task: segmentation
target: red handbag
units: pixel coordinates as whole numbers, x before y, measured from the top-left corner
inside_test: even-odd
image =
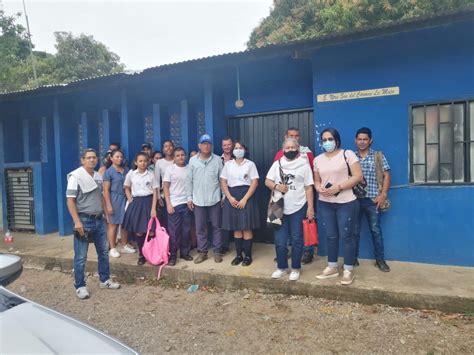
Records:
[[[303,222],[304,244],[304,246],[311,246],[318,245],[319,243],[318,237],[317,224],[315,219],[304,219]]]

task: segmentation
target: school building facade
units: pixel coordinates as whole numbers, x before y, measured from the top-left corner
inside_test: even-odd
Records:
[[[261,179],[257,195],[264,216],[269,193],[262,183],[288,127],[297,126],[301,131],[301,143],[321,154],[318,135],[327,126],[340,130],[343,148],[355,150],[354,131],[363,126],[371,127],[374,135],[373,149],[384,151],[391,167],[392,183],[389,195],[393,207],[381,217],[387,260],[394,260],[465,266],[474,266],[474,10],[470,8],[434,17],[417,19],[309,40],[193,60],[151,68],[132,74],[116,74],[31,90],[0,95],[0,143],[1,221],[3,229],[31,230],[40,235],[59,231],[62,236],[72,232],[72,222],[65,205],[66,175],[80,164],[79,156],[82,148],[93,147],[103,156],[110,142],[120,142],[129,162],[144,142],[152,142],[157,149],[164,139],[171,139],[188,152],[197,148],[197,137],[206,132],[214,138],[214,151],[220,154],[220,139],[228,135],[249,145],[251,159],[256,162]],[[364,221],[361,239],[360,258],[373,258],[372,242]],[[271,241],[271,233],[264,228],[256,233],[258,241]],[[326,243],[322,239],[318,254],[326,255]]]

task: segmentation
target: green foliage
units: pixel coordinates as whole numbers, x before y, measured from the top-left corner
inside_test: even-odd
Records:
[[[450,10],[455,10],[463,6],[474,3],[474,0],[276,0],[269,16],[262,20],[260,24],[253,30],[247,43],[248,48],[257,48],[271,44],[284,43],[290,41],[314,38],[343,31],[348,31],[367,26],[372,26],[415,17],[435,15]]]
[[[109,51],[105,45],[93,39],[93,37],[82,34],[74,38],[73,33],[62,32],[55,32],[57,53],[55,56],[55,64],[56,66],[54,74],[59,82],[66,82],[86,78],[92,76],[102,75],[124,71],[124,66],[119,63],[119,56],[114,53]]]
[[[100,75],[104,75],[123,71],[125,67],[120,62],[119,56],[112,52],[103,44],[97,41],[93,37],[82,34],[78,36],[65,32],[55,32],[57,53],[53,55],[45,52],[33,51],[37,75],[37,82],[33,80],[32,59],[29,53],[28,38],[24,27],[15,23],[20,15],[7,16],[0,10],[0,92],[6,92],[32,88],[43,85],[67,83],[72,81]]]

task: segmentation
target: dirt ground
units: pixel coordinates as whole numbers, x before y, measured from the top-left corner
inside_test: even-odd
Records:
[[[89,276],[87,280],[91,298],[86,300],[77,299],[74,292],[72,274],[59,272],[25,269],[20,278],[7,287],[11,290],[37,302],[86,322],[113,336],[142,353],[371,353],[387,353],[432,354],[441,353],[474,353],[474,318],[472,314],[446,314],[434,311],[418,311],[410,309],[398,309],[381,305],[371,306],[306,297],[262,294],[246,291],[233,291],[204,288],[192,293],[187,292],[189,285],[169,284],[164,280],[158,283],[142,280],[122,280],[121,290],[99,290],[97,277]]]

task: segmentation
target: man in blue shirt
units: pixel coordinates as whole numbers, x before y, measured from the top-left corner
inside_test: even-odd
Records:
[[[383,237],[380,222],[380,217],[381,207],[385,205],[387,200],[387,195],[390,185],[390,168],[386,159],[382,152],[377,152],[370,148],[372,141],[372,133],[369,128],[363,127],[356,132],[355,141],[358,148],[356,154],[358,156],[364,177],[367,183],[366,189],[367,193],[366,198],[359,198],[360,206],[360,212],[358,222],[355,227],[356,255],[356,260],[355,265],[358,265],[358,258],[360,235],[360,228],[363,216],[365,214],[372,237],[376,262],[376,266],[383,272],[389,272],[390,268],[385,261]],[[381,161],[381,173],[383,176],[381,187],[377,179],[377,159]]]
[[[222,237],[221,222],[221,199],[220,176],[223,166],[221,158],[217,155],[212,153],[212,138],[207,134],[203,134],[199,140],[199,153],[190,159],[187,172],[186,187],[187,203],[190,210],[194,211],[197,240],[197,245],[199,254],[194,263],[200,263],[206,260],[208,252],[208,240],[206,230],[208,218],[211,222],[213,231],[213,241],[214,261],[218,263],[222,262],[221,250],[223,241]]]

